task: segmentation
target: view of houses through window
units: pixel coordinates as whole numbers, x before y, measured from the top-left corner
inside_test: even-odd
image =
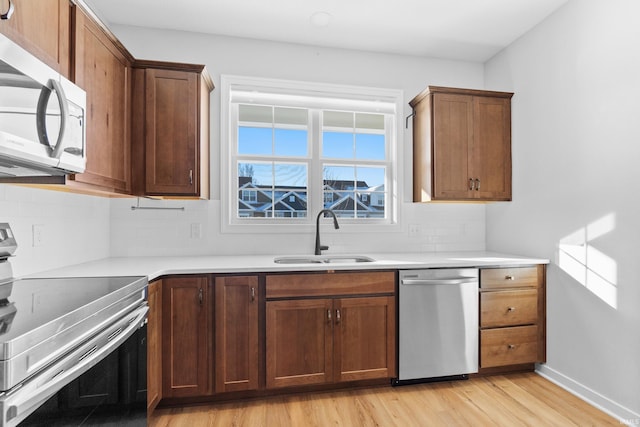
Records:
[[[391,148],[393,114],[366,109],[344,108],[338,103],[306,106],[298,99],[292,103],[281,97],[274,97],[274,102],[263,98],[256,101],[247,97],[231,106],[232,127],[230,148],[233,186],[237,189],[231,193],[233,206],[237,206],[234,216],[237,220],[259,223],[265,219],[286,219],[304,222],[322,209],[331,209],[339,218],[349,218],[355,221],[389,220],[389,182],[393,166]]]

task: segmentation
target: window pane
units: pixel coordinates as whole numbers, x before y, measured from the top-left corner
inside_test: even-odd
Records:
[[[337,216],[344,218],[385,218],[384,200],[385,190],[384,185],[385,167],[336,166],[328,165],[323,168],[323,178],[324,182],[323,193],[324,208],[334,210]]]
[[[290,218],[307,217],[307,166],[302,164],[290,164],[270,162],[239,162],[238,167],[238,217],[269,218]]]
[[[308,153],[307,148],[308,135],[306,130],[282,129],[275,129],[275,155],[284,156],[297,156],[306,157]]]
[[[244,122],[249,122],[272,123],[273,121],[273,108],[270,106],[261,106],[241,104],[239,106],[239,121]]]
[[[274,119],[274,123],[281,124],[302,125],[306,126],[309,121],[308,109],[295,108],[275,107],[274,113],[275,115]]]
[[[385,218],[385,174],[386,172],[384,167],[357,167],[356,170],[358,181],[366,182],[367,190],[359,192],[359,198],[364,206],[356,212],[357,218]]]
[[[352,130],[354,126],[354,113],[350,112],[330,111],[323,111],[323,127],[343,127]]]
[[[351,133],[335,132],[323,132],[322,151],[322,156],[325,158],[348,158],[350,159],[354,157],[354,147],[353,134]]]
[[[241,126],[238,130],[238,154],[270,155],[271,155],[273,150],[272,145],[272,138],[273,133],[271,128],[265,128],[247,127]]]
[[[360,187],[365,187],[370,189],[374,187],[378,187],[384,185],[385,171],[385,167],[360,167],[359,165],[356,169],[357,178],[359,183],[364,183]]]
[[[356,113],[355,116],[355,127],[358,129],[384,130],[384,115],[378,114]]]
[[[355,134],[356,148],[356,158],[360,159],[381,160],[385,160],[385,136],[380,134]]]

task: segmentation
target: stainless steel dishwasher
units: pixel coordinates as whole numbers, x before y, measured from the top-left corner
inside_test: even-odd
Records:
[[[467,374],[478,372],[478,270],[473,268],[457,269],[440,268],[423,270],[404,270],[399,272],[399,379],[393,381],[394,385],[428,381],[467,378]]]

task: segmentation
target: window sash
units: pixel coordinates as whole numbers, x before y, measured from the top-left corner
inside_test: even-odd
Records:
[[[396,112],[401,110],[402,100],[401,92],[396,90],[380,90],[385,96],[375,95],[369,99],[383,99],[383,102],[367,101],[365,96],[358,94],[352,100],[346,99],[362,88],[340,87],[339,94],[345,88],[346,98],[336,102],[358,106],[351,112],[379,114],[383,108],[385,129],[355,128],[347,130],[361,134],[384,134],[385,142],[385,159],[321,158],[321,110],[340,110],[340,105],[325,104],[327,99],[336,100],[332,97],[328,98],[271,94],[257,101],[261,104],[268,104],[265,99],[272,98],[282,102],[273,103],[274,106],[312,107],[308,128],[310,142],[306,157],[251,155],[237,153],[237,141],[238,125],[258,125],[251,121],[238,122],[237,108],[240,102],[245,102],[239,95],[250,93],[252,98],[258,98],[253,91],[242,94],[241,85],[236,81],[265,81],[269,84],[288,86],[288,82],[260,79],[222,76],[223,96],[222,132],[224,141],[231,141],[221,147],[221,158],[225,165],[221,166],[223,179],[229,179],[223,187],[221,196],[222,200],[229,200],[229,208],[224,211],[223,231],[248,231],[248,228],[237,229],[233,226],[256,225],[252,229],[267,231],[272,224],[292,224],[292,220],[299,225],[308,226],[315,221],[315,213],[324,208],[326,195],[323,189],[324,180],[322,172],[324,164],[341,165],[355,167],[384,167],[384,188],[374,200],[374,192],[369,190],[365,201],[369,207],[384,208],[384,218],[361,220],[365,211],[361,209],[356,211],[352,218],[340,218],[341,225],[397,225],[398,217],[397,171],[396,166],[399,148],[398,140],[400,135],[397,125],[400,115]],[[284,222],[272,216],[281,216],[286,214],[278,213],[267,218],[242,218],[243,214],[238,215],[238,162],[253,162],[255,161],[306,163],[308,172],[307,191],[307,210],[298,218],[292,218]],[[290,82],[299,89],[304,86],[335,86],[310,83],[299,86],[294,82]],[[273,123],[262,123],[263,126],[272,127]],[[295,226],[282,231],[296,231]],[[310,99],[316,101],[316,105],[306,102]],[[298,102],[299,98],[305,98],[305,102]],[[224,108],[225,104],[229,105],[229,109]],[[356,197],[364,193],[357,192]]]

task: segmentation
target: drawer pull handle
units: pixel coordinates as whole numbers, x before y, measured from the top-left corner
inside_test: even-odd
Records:
[[[505,275],[505,280],[513,280],[511,281],[515,280],[515,276],[511,275],[507,275],[506,277]]]
[[[512,350],[516,348],[516,345],[510,344],[508,346],[509,351],[510,350]]]
[[[507,311],[509,312],[513,312],[517,309],[514,307],[508,307]]]
[[[330,324],[332,320],[332,318],[331,309],[328,309],[327,312],[327,319]]]

